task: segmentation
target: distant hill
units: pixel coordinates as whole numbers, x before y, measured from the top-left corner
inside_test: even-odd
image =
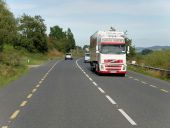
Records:
[[[154,46],[150,47],[136,47],[136,52],[140,52],[145,49],[149,49],[155,51],[166,49],[170,49],[170,46]]]

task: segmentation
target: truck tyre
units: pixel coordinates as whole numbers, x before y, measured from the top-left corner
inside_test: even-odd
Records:
[[[97,62],[95,65],[95,73],[99,75],[102,75],[100,73],[99,64]]]
[[[125,77],[127,75],[125,74],[121,74],[121,77]]]

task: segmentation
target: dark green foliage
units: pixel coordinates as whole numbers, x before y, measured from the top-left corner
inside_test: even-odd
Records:
[[[6,43],[10,44],[9,43],[13,44],[14,40],[16,40],[17,29],[16,26],[16,21],[13,15],[9,10],[7,7],[6,3],[2,0],[0,0],[0,52],[4,51],[3,50],[3,45]]]
[[[44,23],[44,20],[40,17],[42,16],[36,16],[32,17],[24,14],[20,19],[19,17],[19,21],[18,28],[19,28],[18,39],[15,43],[15,47],[18,46],[24,47],[26,49],[31,52],[40,52],[42,53],[47,52],[48,48],[47,44],[46,27]]]
[[[83,48],[83,50],[86,50],[86,48],[90,49],[88,48],[91,46],[87,45],[84,45]]]
[[[129,46],[130,48],[130,52],[127,56],[128,59],[133,58],[136,54],[135,48],[136,47],[132,46],[132,40],[126,37],[125,40],[126,46]]]
[[[62,52],[70,52],[72,48],[73,50],[75,47],[75,41],[72,31],[71,33],[71,29],[69,27],[67,31],[63,31],[63,29],[58,26],[53,26],[55,27],[51,27],[50,30],[49,38],[48,42],[49,40],[48,44],[50,48],[54,48]]]
[[[149,49],[146,49],[142,50],[141,54],[144,55],[146,55],[152,53],[153,51]]]

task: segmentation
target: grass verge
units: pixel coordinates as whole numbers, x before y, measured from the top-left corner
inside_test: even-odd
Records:
[[[18,78],[22,75],[26,73],[27,73],[28,69],[26,66],[17,66],[13,67],[15,66],[2,65],[1,63],[0,68],[0,77],[1,75],[0,80],[0,87],[2,87],[6,85],[14,80]]]
[[[46,54],[36,53],[32,53],[28,52],[24,49],[15,49],[11,46],[9,45],[5,45],[4,50],[2,54],[2,58],[0,60],[0,87],[2,87],[17,79],[24,74],[28,72],[30,66],[28,65],[40,65],[45,63],[53,59],[62,58],[63,54],[64,53],[61,53],[56,50],[51,50],[47,53]]]
[[[170,78],[169,78],[164,74],[162,74],[158,71],[148,70],[141,68],[139,68],[134,66],[128,65],[128,70],[134,71],[145,75],[150,76],[164,80],[170,82]]]

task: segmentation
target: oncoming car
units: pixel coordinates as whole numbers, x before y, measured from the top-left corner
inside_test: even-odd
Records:
[[[69,60],[67,59],[71,60],[73,59],[73,58],[71,53],[66,53],[65,58],[65,60]]]
[[[86,63],[90,61],[90,53],[85,53],[84,58],[84,63]]]

